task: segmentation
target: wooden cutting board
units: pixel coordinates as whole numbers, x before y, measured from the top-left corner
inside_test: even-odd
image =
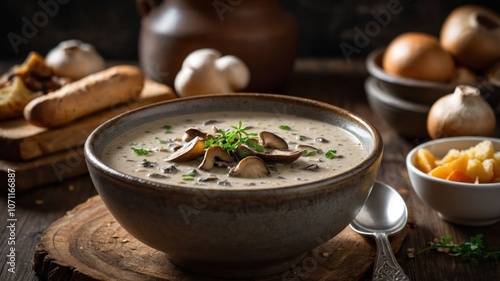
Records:
[[[214,281],[223,279],[206,277],[182,270],[171,263],[164,254],[141,243],[125,231],[116,221],[108,211],[99,196],[95,196],[77,207],[55,222],[45,231],[36,247],[33,262],[33,270],[40,276],[49,280],[131,280],[135,281],[148,280],[193,281]],[[375,244],[373,239],[364,237],[354,232],[348,227],[328,242],[309,252],[303,262],[290,271],[270,276],[254,279],[260,281],[304,280],[318,281],[320,280],[329,281],[335,280],[350,281],[358,280],[364,276],[374,263],[375,255]],[[397,251],[411,230],[407,224],[403,231],[391,238],[392,250]]]
[[[141,95],[137,100],[101,111],[83,118],[59,128],[49,129],[35,126],[23,119],[8,120],[0,123],[0,159],[11,161],[23,161],[30,160],[75,147],[83,144],[90,133],[99,125],[105,121],[117,115],[129,110],[160,101],[171,99],[177,97],[170,87],[148,80],[147,80]]]
[[[147,80],[144,88],[139,99],[128,104],[120,105],[109,110],[101,111],[71,123],[63,127],[52,129],[41,128],[30,124],[23,119],[0,122],[0,160],[0,176],[0,182],[7,182],[8,173],[9,169],[15,171],[17,176],[16,189],[23,190],[54,182],[60,182],[65,179],[87,173],[87,168],[84,159],[82,146],[90,133],[98,126],[107,120],[123,112],[160,101],[172,99],[176,97],[175,93],[168,86]]]

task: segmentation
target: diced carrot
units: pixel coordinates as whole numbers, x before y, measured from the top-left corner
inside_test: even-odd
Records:
[[[459,170],[453,170],[448,176],[446,179],[446,180],[458,182],[469,183],[474,183],[474,179],[473,179],[469,177],[463,172]]]

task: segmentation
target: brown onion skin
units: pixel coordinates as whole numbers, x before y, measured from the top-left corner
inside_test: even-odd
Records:
[[[388,45],[383,58],[383,67],[386,72],[393,75],[428,81],[441,82],[449,82],[455,73],[455,64],[451,55],[441,47],[437,38],[429,34],[417,32],[408,32],[402,34],[397,37]]]
[[[475,5],[466,5],[457,8],[449,14],[442,26],[440,36],[440,42],[443,47],[455,57],[458,63],[475,71],[483,71],[497,61],[500,60],[500,15],[484,7]]]

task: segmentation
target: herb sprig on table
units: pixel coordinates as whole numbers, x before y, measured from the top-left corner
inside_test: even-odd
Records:
[[[421,250],[418,254],[432,250],[435,250],[439,252],[443,252],[453,256],[458,256],[461,260],[470,264],[473,266],[477,266],[480,262],[490,260],[496,260],[500,258],[500,249],[496,248],[488,248],[484,245],[483,234],[478,234],[478,235],[471,237],[470,241],[459,244],[455,244],[451,236],[442,236],[441,239],[435,239],[435,241],[429,243],[429,246]]]

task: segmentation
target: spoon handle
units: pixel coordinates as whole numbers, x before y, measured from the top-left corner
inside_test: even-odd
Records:
[[[388,239],[386,234],[381,232],[377,232],[373,234],[377,245],[377,252],[373,275],[373,281],[387,281],[391,280],[406,281],[410,280],[404,272],[398,263],[393,253]]]

